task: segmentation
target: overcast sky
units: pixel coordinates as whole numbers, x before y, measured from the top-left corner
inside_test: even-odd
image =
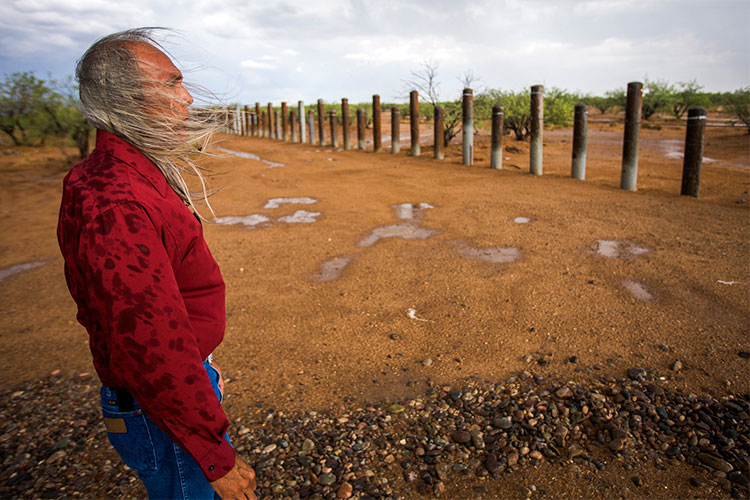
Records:
[[[118,0],[1,0],[0,5],[0,68],[3,74],[31,70],[44,79],[50,72],[56,79],[73,74],[76,60],[98,36],[138,26],[166,26],[180,32],[167,43],[187,79],[208,88],[227,102],[312,102],[320,97],[329,102],[347,96],[352,103],[367,101],[377,92],[385,103],[404,99],[404,81],[426,61],[437,62],[442,99],[456,99],[461,87],[458,76],[470,70],[481,80],[473,86],[519,90],[538,83],[597,95],[643,78],[668,80],[673,83],[695,79],[709,91],[727,91],[750,85],[750,0],[403,0]]]

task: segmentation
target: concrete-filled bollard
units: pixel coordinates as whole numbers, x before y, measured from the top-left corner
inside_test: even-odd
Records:
[[[357,127],[358,149],[363,151],[366,147],[365,138],[364,128],[365,130],[365,110],[361,109],[356,110],[357,123]]]
[[[434,106],[434,117],[433,121],[434,129],[434,158],[440,160],[444,159],[444,109],[439,106]]]
[[[540,85],[531,86],[530,105],[530,173],[537,175],[543,175],[543,107],[544,87]]]
[[[418,91],[412,90],[410,93],[410,140],[411,138],[410,154],[415,157],[420,156],[421,152],[420,143],[419,118],[419,108]]]
[[[700,192],[701,172],[703,156],[704,138],[706,123],[706,110],[701,107],[692,107],[688,111],[682,180],[681,191],[681,195],[693,196],[697,198]]]
[[[324,107],[324,103],[322,99],[318,99],[317,104],[318,128],[318,146],[325,146],[325,132],[324,128],[325,124]]]
[[[250,116],[250,133],[251,137],[255,137],[257,132],[256,121],[257,123],[257,116],[253,111]]]
[[[337,119],[336,112],[332,109],[329,113],[330,132],[331,136],[331,144],[332,148],[338,148],[338,142],[336,130],[337,126]]]
[[[244,126],[243,135],[247,136],[250,135],[250,121],[251,117],[250,110],[248,105],[244,105]]]
[[[351,148],[350,139],[349,106],[347,98],[342,98],[341,103],[342,108],[341,112],[342,116],[341,116],[343,139],[343,149],[348,150]]]
[[[308,123],[307,121],[309,137],[309,142],[311,146],[315,144],[314,135],[314,112],[311,108],[308,112],[307,117]]]
[[[502,162],[503,158],[502,147],[502,141],[504,122],[504,109],[501,105],[497,104],[492,107],[491,130],[491,145],[490,168],[495,169],[502,169]]]
[[[286,102],[281,102],[281,135],[280,139],[284,141],[288,141],[287,126],[287,119],[288,115],[287,106]]]
[[[587,108],[585,104],[576,104],[574,112],[574,124],[573,141],[572,156],[571,177],[575,179],[585,180],[587,144]]]
[[[267,105],[267,138],[272,139],[274,138],[274,113],[272,103],[269,102]]]
[[[400,149],[400,112],[399,108],[395,106],[391,108],[391,153],[395,154],[399,153]]]
[[[380,95],[372,95],[373,121],[373,150],[376,154],[381,151],[382,143],[381,116],[380,99]]]
[[[277,140],[281,140],[281,127],[280,112],[277,108],[274,112],[275,134],[275,139]]]
[[[257,125],[256,123],[255,136],[259,138],[263,137],[263,131],[260,125],[261,113],[261,106],[259,102],[255,102],[255,110],[256,120],[258,121]]]
[[[299,135],[300,143],[305,143],[306,139],[305,115],[304,108],[304,104],[302,100],[299,100],[298,103],[299,131]]]
[[[260,133],[260,137],[262,138],[266,138],[268,137],[267,132],[267,124],[268,120],[267,116],[267,112],[268,111],[264,110],[261,112]]]
[[[297,141],[296,126],[295,128],[296,118],[296,114],[294,110],[293,109],[289,112],[290,134],[290,140],[292,143],[296,143]]]
[[[642,105],[642,82],[629,82],[627,89],[627,97],[622,160],[621,181],[621,189],[633,191],[637,190],[638,152],[638,147]]]
[[[463,120],[462,127],[462,165],[473,165],[473,134],[474,130],[473,107],[473,90],[468,88],[463,89],[462,106],[462,116]]]

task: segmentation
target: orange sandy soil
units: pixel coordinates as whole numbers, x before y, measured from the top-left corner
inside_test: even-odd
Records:
[[[423,146],[421,158],[408,157],[408,141],[403,141],[401,154],[362,152],[226,135],[219,136],[221,148],[251,153],[286,166],[268,169],[263,162],[227,155],[209,160],[207,166],[222,174],[211,181],[225,189],[211,200],[217,216],[266,215],[272,221],[260,227],[206,224],[205,235],[227,281],[228,329],[215,357],[229,379],[228,413],[234,421],[270,408],[290,410],[343,408],[422,395],[428,381],[457,386],[468,376],[498,381],[527,369],[544,376],[583,381],[606,373],[621,378],[629,367],[641,367],[671,376],[666,384],[689,392],[721,395],[749,392],[748,362],[736,353],[749,348],[749,240],[750,138],[743,129],[708,127],[706,141],[700,199],[679,196],[683,160],[666,155],[681,150],[686,130],[680,124],[641,130],[638,192],[619,190],[622,125],[589,122],[587,181],[570,180],[572,129],[545,131],[543,177],[528,174],[528,144],[505,136],[504,169],[489,170],[489,137],[486,131],[475,136],[475,165],[461,166],[460,143],[449,146],[445,161],[432,160],[432,146]],[[0,281],[3,320],[0,324],[0,357],[3,387],[9,388],[59,369],[65,374],[92,371],[85,330],[75,322],[75,306],[67,291],[55,233],[62,179],[68,167],[56,149],[5,148],[0,153],[0,214],[3,220],[0,269],[27,262],[49,263]],[[662,471],[644,465],[645,487],[629,491],[628,472],[612,467],[598,473],[598,484],[613,485],[603,492],[571,468],[546,464],[495,480],[489,494],[500,497],[518,497],[529,483],[559,498],[611,496],[694,497],[685,479],[697,471],[686,465]],[[376,228],[398,223],[393,204],[429,202],[417,225],[439,232],[426,239],[386,238],[366,248],[357,245]],[[516,262],[497,264],[464,258],[460,249],[518,248],[521,256]],[[593,252],[597,240],[614,240],[649,250],[643,254],[614,259]],[[352,258],[338,279],[322,282],[316,276],[324,262],[342,255]],[[291,224],[276,221],[301,209],[321,213],[316,222]],[[318,203],[264,208],[269,198],[312,197]],[[641,283],[653,300],[639,300],[623,286],[625,279]],[[448,484],[447,498],[473,496],[469,485]],[[547,357],[547,366],[527,365],[523,356]],[[685,365],[678,375],[668,369],[677,358]],[[513,223],[516,216],[532,219],[528,224]],[[425,322],[409,318],[410,308]],[[578,364],[563,363],[576,354]]]

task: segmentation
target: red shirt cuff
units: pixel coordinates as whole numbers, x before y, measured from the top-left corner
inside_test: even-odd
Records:
[[[223,438],[220,444],[208,453],[199,461],[199,465],[208,481],[213,482],[225,476],[234,466],[236,453],[230,444]]]

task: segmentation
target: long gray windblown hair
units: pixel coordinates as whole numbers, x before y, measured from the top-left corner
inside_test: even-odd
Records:
[[[193,201],[204,200],[209,210],[214,213],[208,199],[210,195],[202,172],[207,171],[194,163],[195,156],[203,154],[219,124],[220,116],[217,111],[206,108],[190,108],[189,115],[186,119],[167,112],[155,112],[151,103],[164,101],[164,97],[156,94],[160,92],[160,85],[153,85],[140,69],[137,60],[127,45],[140,42],[150,44],[167,54],[154,37],[154,32],[164,28],[138,28],[112,34],[97,40],[77,62],[76,75],[79,85],[82,114],[93,127],[115,134],[137,148],[159,168],[174,191],[198,213]],[[186,172],[197,176],[201,184],[201,191],[191,193],[182,174]]]

